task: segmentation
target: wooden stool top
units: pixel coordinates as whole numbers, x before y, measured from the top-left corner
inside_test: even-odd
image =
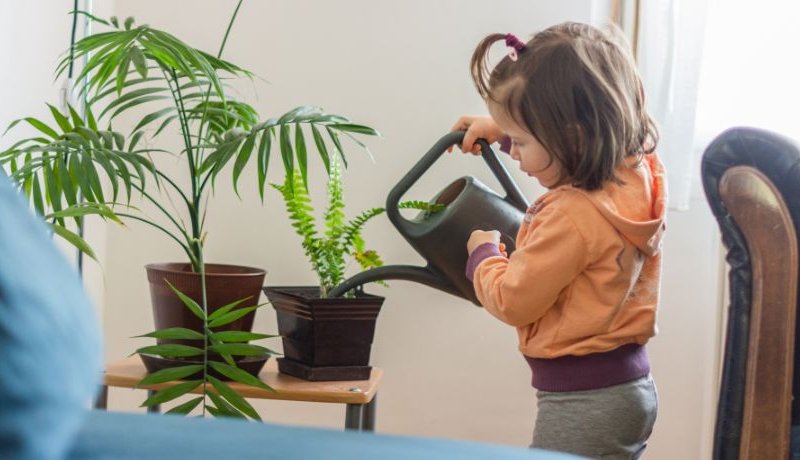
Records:
[[[271,358],[259,374],[259,378],[277,392],[273,392],[231,381],[227,383],[241,396],[250,398],[350,404],[367,404],[373,399],[379,387],[383,373],[381,368],[372,367],[370,380],[354,381],[335,381],[313,382],[278,373],[276,359]],[[103,382],[106,386],[115,387],[148,389],[159,390],[173,386],[180,382],[174,382],[152,385],[137,386],[138,382],[148,374],[139,356],[132,356],[106,365]],[[199,386],[193,393],[201,393]]]

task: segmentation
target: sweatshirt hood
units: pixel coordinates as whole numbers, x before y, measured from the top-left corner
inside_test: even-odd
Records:
[[[652,256],[659,252],[665,225],[667,193],[664,169],[656,154],[645,154],[638,164],[632,159],[624,166],[619,169],[618,174],[621,183],[610,182],[600,190],[592,191],[581,191],[593,204],[605,219],[646,256]]]

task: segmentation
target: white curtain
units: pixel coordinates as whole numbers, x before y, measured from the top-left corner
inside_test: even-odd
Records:
[[[709,15],[707,25],[707,43],[700,83],[700,95],[698,103],[697,134],[701,140],[709,141],[723,130],[733,126],[752,126],[774,131],[795,139],[800,139],[800,83],[800,40],[797,33],[797,23],[800,16],[800,1],[764,0],[757,2],[746,0],[710,0]]]
[[[658,124],[661,134],[658,151],[667,170],[670,193],[669,201],[671,209],[688,210],[693,180],[699,172],[698,159],[702,146],[698,145],[695,127],[699,80],[704,47],[704,37],[708,0],[641,0],[637,58],[645,87],[648,109]]]

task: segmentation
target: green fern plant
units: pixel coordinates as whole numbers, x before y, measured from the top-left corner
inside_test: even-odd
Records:
[[[344,281],[347,264],[346,259],[351,256],[363,270],[384,265],[376,250],[367,249],[361,234],[364,225],[371,219],[384,213],[386,208],[378,207],[367,209],[349,221],[345,218],[342,181],[340,165],[334,157],[329,165],[329,176],[327,186],[327,207],[323,215],[324,231],[319,231],[311,199],[300,174],[296,171],[287,175],[283,184],[271,184],[282,195],[289,218],[296,232],[302,239],[302,244],[306,255],[319,279],[320,296],[325,298],[331,289]],[[429,212],[437,212],[445,207],[440,204],[434,204],[413,200],[400,203],[399,208],[423,210]]]

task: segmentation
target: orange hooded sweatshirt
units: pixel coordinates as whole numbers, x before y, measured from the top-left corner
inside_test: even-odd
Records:
[[[474,287],[478,298],[487,311],[505,323],[516,327],[519,338],[519,349],[528,359],[534,372],[534,387],[556,391],[563,388],[544,388],[536,385],[537,362],[549,365],[548,360],[561,357],[578,357],[593,354],[592,359],[603,358],[603,354],[627,345],[604,359],[618,360],[643,359],[649,373],[649,365],[642,346],[656,333],[656,312],[659,296],[661,261],[660,246],[665,225],[666,189],[663,167],[655,154],[647,154],[638,165],[631,159],[616,172],[621,183],[609,181],[601,189],[590,192],[567,185],[550,190],[536,201],[527,212],[516,239],[516,251],[508,258],[501,256],[493,244],[483,245],[472,253],[468,266],[477,266],[473,275]],[[575,371],[581,373],[581,359],[576,362]],[[646,375],[640,362],[638,369]]]

